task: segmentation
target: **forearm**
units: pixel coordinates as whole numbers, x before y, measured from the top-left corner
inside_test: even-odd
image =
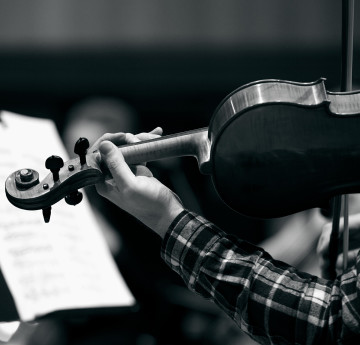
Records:
[[[341,304],[340,281],[331,282],[300,272],[281,262],[273,260],[269,255],[259,248],[226,234],[207,221],[184,211],[177,218],[171,226],[163,242],[162,255],[165,260],[174,270],[180,274],[190,289],[215,302],[245,331],[261,343],[293,343],[306,344],[326,342],[339,338],[341,330]],[[356,279],[347,287],[356,292]]]

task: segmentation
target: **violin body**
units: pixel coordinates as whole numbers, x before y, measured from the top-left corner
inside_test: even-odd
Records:
[[[237,90],[223,101],[215,113],[210,126],[212,146],[211,157],[212,174],[215,187],[224,202],[234,209],[246,215],[263,218],[280,217],[314,207],[329,208],[329,201],[335,195],[360,192],[360,143],[359,139],[360,121],[360,93],[327,93],[322,79],[313,83],[305,84],[277,81],[265,81],[247,85],[245,89]]]
[[[326,91],[323,79],[310,83],[300,83],[277,80],[264,80],[248,84],[236,90],[224,99],[213,114],[209,127],[119,147],[129,165],[170,157],[193,156],[197,158],[202,173],[211,175],[215,187],[221,199],[234,210],[248,216],[260,218],[280,217],[314,207],[328,208],[331,197],[336,195],[360,192],[360,143],[359,139],[360,123],[360,92],[334,93]],[[25,189],[16,185],[16,172],[10,175],[6,182],[6,193],[9,201],[18,207],[26,209],[43,209],[52,205],[76,189],[96,183],[108,177],[95,158],[96,153],[88,153],[84,165],[78,157],[66,162],[59,172],[59,180],[54,182],[51,173],[40,183]],[[75,169],[69,170],[70,164]],[[44,184],[48,186],[45,191]]]

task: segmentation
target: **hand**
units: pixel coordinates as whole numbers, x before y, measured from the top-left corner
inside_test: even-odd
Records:
[[[348,263],[347,267],[349,267],[355,264],[356,258],[360,248],[360,214],[359,214],[349,216],[349,240]],[[317,251],[319,258],[319,263],[322,275],[324,277],[328,276],[329,262],[329,247],[330,237],[332,229],[332,223],[328,223],[323,227],[321,235],[318,242]],[[336,266],[336,270],[339,275],[343,271],[343,263],[344,259],[342,242],[343,243],[343,223],[342,219],[340,223],[341,225],[339,231],[339,254],[337,258]]]
[[[162,134],[162,128],[157,128],[149,133],[142,133],[135,136],[129,133],[107,134],[100,138],[92,147],[94,149],[98,148],[101,155],[101,160],[108,168],[113,178],[102,183],[97,184],[96,187],[98,193],[138,219],[161,236],[163,237],[172,222],[179,213],[184,209],[178,197],[169,189],[152,176],[151,171],[144,165],[136,165],[131,168],[127,165],[121,152],[116,145],[121,145],[154,138]]]

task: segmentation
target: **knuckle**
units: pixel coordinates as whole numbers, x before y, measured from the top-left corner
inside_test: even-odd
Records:
[[[108,132],[102,135],[104,136],[101,137],[101,141],[109,141],[113,142],[119,140],[119,138],[121,138],[126,134],[122,132],[114,133]]]
[[[133,134],[131,133],[125,133],[125,141],[128,143],[133,143],[141,141]]]
[[[105,133],[100,137],[101,142],[102,141],[109,140],[109,139],[111,135],[111,133],[107,133],[109,132]]]

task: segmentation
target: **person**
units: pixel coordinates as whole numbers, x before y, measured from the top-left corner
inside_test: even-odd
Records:
[[[98,151],[97,159],[109,169],[113,178],[95,186],[98,193],[145,224],[162,238],[161,256],[170,267],[180,275],[190,290],[214,302],[232,318],[240,328],[261,344],[350,344],[359,343],[360,324],[358,288],[360,281],[358,277],[359,253],[357,255],[355,264],[332,281],[302,272],[283,262],[275,260],[264,250],[233,235],[229,235],[204,218],[186,209],[179,198],[168,188],[152,176],[151,171],[144,165],[128,166],[116,145],[154,138],[162,134],[161,128],[157,128],[151,132],[135,135],[127,133],[105,134],[97,140],[92,149]],[[321,251],[326,252],[323,240]]]

